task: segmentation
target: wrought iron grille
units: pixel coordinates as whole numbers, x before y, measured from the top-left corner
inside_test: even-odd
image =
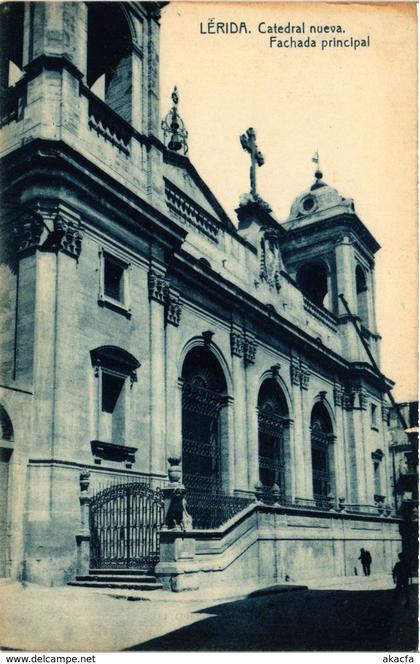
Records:
[[[90,564],[91,568],[135,568],[152,569],[159,560],[159,531],[164,521],[164,504],[161,489],[153,489],[145,483],[132,483],[115,485],[102,490],[93,497],[90,503],[90,531],[91,535]]]
[[[279,415],[264,406],[258,410],[259,451],[259,472],[260,480],[264,487],[270,487],[277,484],[282,492],[285,486],[284,469],[283,430],[283,418]]]
[[[315,501],[321,506],[321,504],[329,494],[331,489],[330,484],[330,478],[328,452],[328,446],[330,438],[328,434],[313,427],[311,433],[312,464],[313,482],[313,489]]]
[[[220,463],[221,465],[219,415],[222,404],[222,396],[218,393],[203,387],[199,384],[185,383],[183,389],[183,416],[182,420],[183,436],[183,452],[182,456],[183,472],[183,482],[187,489],[197,490],[211,494],[220,494]]]
[[[206,493],[201,493],[192,491],[187,494],[187,509],[193,520],[193,525],[194,529],[211,529],[216,528],[222,525],[253,502],[253,499],[233,496],[217,495],[213,495]]]

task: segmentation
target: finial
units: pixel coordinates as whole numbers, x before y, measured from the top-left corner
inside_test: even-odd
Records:
[[[312,158],[312,162],[314,162],[317,166],[316,170],[314,174],[315,178],[315,183],[312,185],[311,190],[319,188],[324,186],[325,184],[322,179],[323,178],[323,174],[320,168],[320,160],[318,148]]]
[[[317,168],[315,172],[315,178],[318,180],[322,179],[323,175],[320,169],[320,165],[319,150],[317,149],[312,158],[312,162],[314,162],[317,166]]]
[[[174,86],[174,89],[171,95],[172,100],[174,104],[174,105],[178,105],[179,102],[179,98],[177,86]]]
[[[179,115],[177,107],[179,103],[179,95],[177,87],[175,86],[171,95],[173,106],[161,123],[161,127],[164,134],[165,143],[169,150],[176,152],[183,150],[183,154],[186,155],[188,151],[188,143],[187,145],[188,134],[183,121]],[[169,138],[168,142],[165,141]]]

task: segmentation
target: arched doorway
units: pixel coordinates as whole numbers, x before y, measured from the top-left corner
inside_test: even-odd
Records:
[[[285,424],[288,420],[288,409],[285,397],[280,387],[274,379],[266,379],[261,386],[258,397],[258,431],[259,453],[259,479],[264,488],[269,488],[276,484],[280,488],[280,492],[284,496],[286,491],[285,464],[285,447],[284,434]]]
[[[321,506],[326,504],[326,499],[328,495],[332,490],[333,468],[331,444],[334,440],[332,422],[326,407],[321,403],[317,403],[313,408],[311,416],[311,445],[312,465],[313,491],[315,502]]]
[[[226,432],[226,400],[227,386],[223,372],[216,358],[208,348],[196,347],[189,351],[184,361],[182,372],[183,385],[182,392],[182,455],[183,481],[188,493],[196,492],[216,495],[222,493],[222,459],[221,454],[223,433]]]
[[[12,453],[13,429],[11,421],[5,409],[0,404],[0,577],[5,577],[8,572],[9,544],[8,537],[8,510],[9,476],[9,464]]]

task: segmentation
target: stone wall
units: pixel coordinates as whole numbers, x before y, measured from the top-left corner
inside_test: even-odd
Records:
[[[392,519],[318,513],[311,514],[296,510],[284,510],[259,506],[249,508],[231,524],[213,531],[161,531],[161,560],[155,572],[166,588],[175,591],[212,587],[220,583],[277,583],[286,582],[301,583],[316,579],[359,575],[363,574],[359,558],[361,547],[369,550],[372,556],[371,574],[390,574],[401,546],[398,521]]]

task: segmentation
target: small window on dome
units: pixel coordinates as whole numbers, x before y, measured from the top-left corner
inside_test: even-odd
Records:
[[[314,199],[312,198],[306,198],[303,202],[303,209],[307,212],[308,212],[314,208]]]

